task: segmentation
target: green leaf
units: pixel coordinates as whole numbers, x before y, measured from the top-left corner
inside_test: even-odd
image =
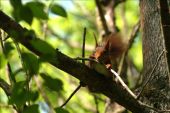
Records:
[[[10,4],[13,6],[12,15],[17,22],[19,22],[21,20],[20,15],[20,11],[22,7],[22,4],[21,0],[10,0]]]
[[[14,9],[18,8],[22,6],[22,4],[21,0],[10,0],[10,4],[12,5]]]
[[[69,113],[67,110],[59,107],[57,107],[56,109],[55,107],[55,112],[58,113]]]
[[[28,101],[35,101],[38,97],[39,96],[37,91],[27,91],[25,88],[25,83],[26,85],[25,81],[20,81],[22,82],[16,82],[13,87],[12,90],[12,94],[10,99],[9,100],[9,104],[15,104],[19,107],[20,107],[26,103]]]
[[[7,63],[7,61],[3,53],[2,55],[0,52],[0,69],[4,67]]]
[[[11,54],[10,54],[13,49],[14,51],[14,48],[11,42],[6,42],[4,43],[5,51],[5,55],[8,59],[9,55],[11,58]]]
[[[40,113],[39,108],[40,107],[36,104],[29,106],[25,108],[24,107],[23,113]]]
[[[25,5],[27,6],[32,10],[34,17],[36,17],[40,19],[48,19],[47,13],[44,11],[45,5],[43,3],[35,1],[31,2],[29,2]]]
[[[45,55],[50,55],[48,56],[53,57],[55,54],[55,50],[51,45],[44,41],[37,38],[32,40],[31,39],[31,44],[36,50]]]
[[[12,11],[12,15],[17,22],[21,21],[20,14],[20,10],[21,9],[17,8],[16,9]]]
[[[38,99],[39,95],[38,91],[29,91],[28,100],[35,101]]]
[[[23,82],[19,82],[15,83],[13,88],[12,89],[12,94],[10,99],[9,100],[9,104],[15,104],[19,107],[20,107],[25,104],[28,99],[28,92],[25,90],[24,85],[25,87],[25,82],[21,81]]]
[[[33,14],[31,10],[28,6],[23,6],[20,10],[20,16],[21,20],[23,20],[29,24],[30,26],[32,24],[33,16]]]
[[[29,74],[32,75],[37,74],[39,70],[39,63],[38,58],[34,55],[33,54],[24,52],[23,54],[22,52],[22,58],[24,62],[24,65],[27,71],[29,71]]]
[[[51,12],[55,14],[63,17],[67,17],[67,14],[64,8],[57,4],[53,4],[51,7]]]
[[[41,75],[41,76],[44,80],[44,85],[48,87],[50,89],[57,92],[63,90],[63,84],[61,80],[60,79],[56,79],[55,77],[55,79],[44,73],[39,74]]]

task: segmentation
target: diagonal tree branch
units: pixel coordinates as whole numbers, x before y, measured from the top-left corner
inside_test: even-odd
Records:
[[[134,113],[136,113],[139,111],[145,113],[143,112],[149,111],[142,103],[138,101],[132,96],[121,86],[111,79],[106,78],[105,76],[91,69],[85,65],[79,62],[78,62],[71,58],[56,50],[54,56],[50,56],[51,60],[47,61],[51,64],[57,68],[58,68],[66,72],[83,82],[93,91],[98,93],[102,93],[106,96],[113,100],[114,100]],[[1,28],[12,37],[17,41],[33,52],[40,57],[44,56],[43,55],[43,53],[37,50],[32,46],[31,41],[34,41],[34,36],[31,35],[27,33],[29,31],[28,30],[24,28],[14,21],[9,17],[1,11],[0,12],[0,28]],[[24,35],[27,34],[29,35]]]

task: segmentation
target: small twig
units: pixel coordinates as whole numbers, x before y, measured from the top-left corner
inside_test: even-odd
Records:
[[[148,79],[146,81],[142,87],[141,91],[140,92],[137,97],[138,100],[139,98],[143,92],[144,90],[144,89],[151,79],[154,71],[155,71],[156,67],[157,66],[159,61],[161,57],[165,51],[166,50],[163,50],[158,57],[154,66],[150,74],[149,75]]]
[[[82,58],[86,57],[85,56],[85,42],[86,32],[86,28],[84,28],[83,38],[82,51]],[[82,60],[82,63],[85,64],[85,62],[86,61]]]
[[[99,0],[95,0],[95,2],[97,6],[98,10],[101,20],[103,26],[104,32],[105,30],[105,35],[107,35],[111,32],[109,30],[104,16],[101,5],[100,4]]]
[[[125,59],[130,48],[131,48],[135,38],[139,30],[140,26],[140,19],[135,26],[134,26],[131,34],[129,40],[127,48],[125,52],[123,53],[120,64],[119,63],[119,67],[118,74],[121,75],[122,73],[122,69],[126,62]]]
[[[126,52],[131,48],[133,43],[136,36],[139,31],[140,25],[140,19],[133,28],[132,32],[130,36],[129,42],[128,43],[128,47],[126,51]]]
[[[66,105],[75,93],[82,87],[86,86],[86,84],[80,81],[80,84],[79,85],[73,92],[65,102],[62,106],[61,104],[61,108]],[[86,57],[85,56],[85,42],[86,32],[86,28],[84,28],[83,38],[82,51],[82,58]],[[83,64],[85,64],[85,60],[83,59],[81,59]]]
[[[81,87],[81,85],[79,85],[69,97],[65,102],[65,103],[60,106],[61,108],[65,106],[69,101],[72,97]]]
[[[98,45],[97,38],[94,32],[93,34],[95,41],[95,47],[99,46]]]
[[[116,73],[113,69],[109,70],[113,73],[121,84],[129,93],[130,94],[135,98],[137,98],[135,94],[131,91],[121,78],[118,74],[119,73]]]
[[[82,58],[85,58],[85,46],[86,32],[86,28],[84,28],[83,38],[82,51]],[[80,87],[85,87],[87,85],[81,81],[80,82]],[[82,59],[82,62],[85,66],[85,60]]]

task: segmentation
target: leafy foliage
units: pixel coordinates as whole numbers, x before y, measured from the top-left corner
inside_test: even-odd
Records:
[[[63,90],[63,84],[61,80],[55,78],[55,79],[44,73],[39,74],[41,75],[41,76],[44,80],[44,82],[45,86],[46,86],[53,91],[59,92]]]
[[[45,5],[43,3],[39,2],[35,1],[37,2],[30,2],[25,5],[28,6],[31,10],[35,18],[36,17],[40,19],[46,19],[44,20],[48,19],[47,13],[44,11]]]
[[[28,107],[25,108],[23,112],[24,113],[40,113],[39,110],[39,106],[37,104],[33,104],[35,105],[32,105]]]
[[[47,54],[53,56],[54,56],[55,52],[55,50],[51,45],[44,41],[39,39],[33,39],[31,42],[32,46],[37,50],[45,55]]]
[[[68,111],[62,108],[55,108],[56,113],[70,113]]]
[[[21,81],[23,82],[19,82],[15,83],[12,89],[12,94],[10,99],[9,100],[9,104],[16,104],[18,108],[22,107],[26,102],[31,100],[34,101],[38,98],[38,93],[36,92],[32,92],[25,89],[25,81]]]
[[[30,53],[23,52],[22,54],[22,58],[24,62],[25,67],[23,68],[27,68],[26,69],[29,73],[31,75],[37,74],[39,70],[39,63],[38,58],[34,55]]]
[[[53,4],[51,7],[51,12],[55,14],[63,17],[67,17],[67,14],[63,7],[61,7],[61,6],[57,4]]]
[[[4,42],[4,46],[5,50],[4,53],[7,58],[10,57],[11,57],[11,53],[13,49],[14,51],[14,48],[11,42],[6,42],[5,44]]]
[[[25,83],[26,82],[18,82],[17,84],[16,82],[12,89],[12,94],[10,99],[9,100],[9,104],[16,104],[18,108],[19,107],[20,109],[21,106],[25,104],[25,103],[28,99],[28,93],[24,87]]]

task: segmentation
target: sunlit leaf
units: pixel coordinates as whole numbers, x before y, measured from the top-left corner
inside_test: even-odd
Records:
[[[63,17],[67,17],[67,14],[64,8],[57,4],[53,4],[51,7],[51,12],[55,14]]]
[[[61,80],[56,78],[53,78],[48,75],[44,73],[39,74],[41,75],[41,76],[44,80],[44,82],[45,86],[46,86],[50,89],[57,92],[63,90],[63,84]]]
[[[24,61],[24,63],[26,70],[30,71],[29,72],[29,74],[33,75],[38,73],[39,69],[39,62],[36,56],[30,53],[25,53],[27,52],[23,53],[22,52],[22,57]]]
[[[47,13],[44,11],[45,5],[43,3],[35,1],[31,2],[29,2],[26,4],[29,8],[30,6],[31,11],[32,10],[34,17],[36,17],[40,19],[48,19]]]
[[[4,67],[7,63],[7,61],[3,53],[2,55],[0,52],[0,69]]]
[[[59,108],[55,108],[55,112],[58,113],[70,113],[65,109],[61,108],[57,107]]]
[[[39,108],[40,107],[36,104],[29,106],[24,109],[23,113],[40,113]]]

